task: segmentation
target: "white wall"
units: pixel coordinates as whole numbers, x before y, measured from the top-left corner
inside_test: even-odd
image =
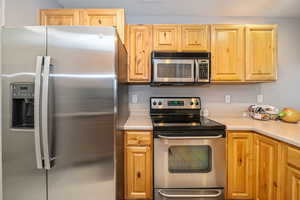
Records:
[[[281,107],[291,107],[295,108],[300,111],[300,19],[292,21],[287,21],[280,24],[279,37],[279,53],[279,77],[278,81],[274,83],[262,84],[262,92],[265,97],[265,101]]]
[[[279,24],[278,42],[279,55],[279,80],[274,83],[270,83],[246,85],[215,85],[208,88],[177,88],[166,89],[152,88],[145,86],[130,86],[130,93],[129,97],[132,104],[132,95],[137,94],[139,98],[138,104],[148,104],[148,96],[170,95],[174,96],[179,95],[194,96],[196,95],[202,97],[204,105],[212,109],[216,107],[224,110],[223,114],[231,115],[233,112],[226,112],[235,107],[242,108],[236,113],[241,114],[241,109],[244,110],[250,103],[256,103],[257,94],[264,94],[264,103],[271,104],[281,107],[290,106],[300,110],[300,93],[297,93],[297,90],[300,85],[300,31],[300,19],[248,17],[208,17],[186,16],[127,16],[127,22],[133,24],[173,23],[182,24],[190,23],[193,24],[263,24]],[[232,96],[232,104],[224,104],[224,94],[228,94]],[[140,106],[132,105],[136,107],[142,107]],[[244,108],[241,107],[242,104]]]
[[[5,25],[14,26],[36,25],[38,25],[39,19],[39,9],[46,8],[58,8],[62,7],[55,1],[57,0],[6,0],[5,11]]]

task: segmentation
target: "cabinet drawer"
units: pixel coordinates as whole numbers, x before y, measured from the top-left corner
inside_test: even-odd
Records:
[[[287,149],[287,160],[288,164],[292,165],[298,168],[300,168],[300,151],[299,149],[288,146]]]
[[[151,145],[152,137],[152,136],[151,132],[141,131],[142,132],[136,131],[127,131],[126,134],[126,142],[125,140],[126,145]]]

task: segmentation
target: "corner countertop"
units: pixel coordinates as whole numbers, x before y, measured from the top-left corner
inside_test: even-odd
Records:
[[[254,120],[250,118],[240,117],[241,118],[235,117],[212,117],[208,117],[208,118],[223,124],[227,126],[227,130],[253,131],[270,137],[287,143],[295,146],[300,147],[300,124],[295,124],[287,123],[280,121],[264,121]],[[149,113],[138,113],[136,114],[131,114],[124,127],[124,130],[153,130],[152,123]]]

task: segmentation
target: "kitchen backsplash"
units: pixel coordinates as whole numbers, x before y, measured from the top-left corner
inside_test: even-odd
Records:
[[[207,108],[210,116],[224,116],[231,117],[243,116],[243,114],[247,109],[250,104],[257,103],[257,95],[261,94],[260,84],[249,84],[247,85],[211,85],[196,87],[153,87],[142,85],[135,85],[129,87],[129,95],[130,111],[131,113],[144,112],[149,112],[149,98],[155,96],[167,96],[171,97],[178,96],[197,96],[201,97],[202,105],[202,109]],[[230,95],[230,103],[226,103],[225,100],[226,95]]]

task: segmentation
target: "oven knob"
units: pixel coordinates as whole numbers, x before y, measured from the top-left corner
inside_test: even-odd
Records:
[[[190,105],[194,105],[194,103],[192,102],[190,102]]]
[[[154,100],[153,105],[155,106],[157,104]]]
[[[194,103],[197,105],[199,105],[199,102]]]
[[[158,102],[158,105],[162,105],[162,102]]]

